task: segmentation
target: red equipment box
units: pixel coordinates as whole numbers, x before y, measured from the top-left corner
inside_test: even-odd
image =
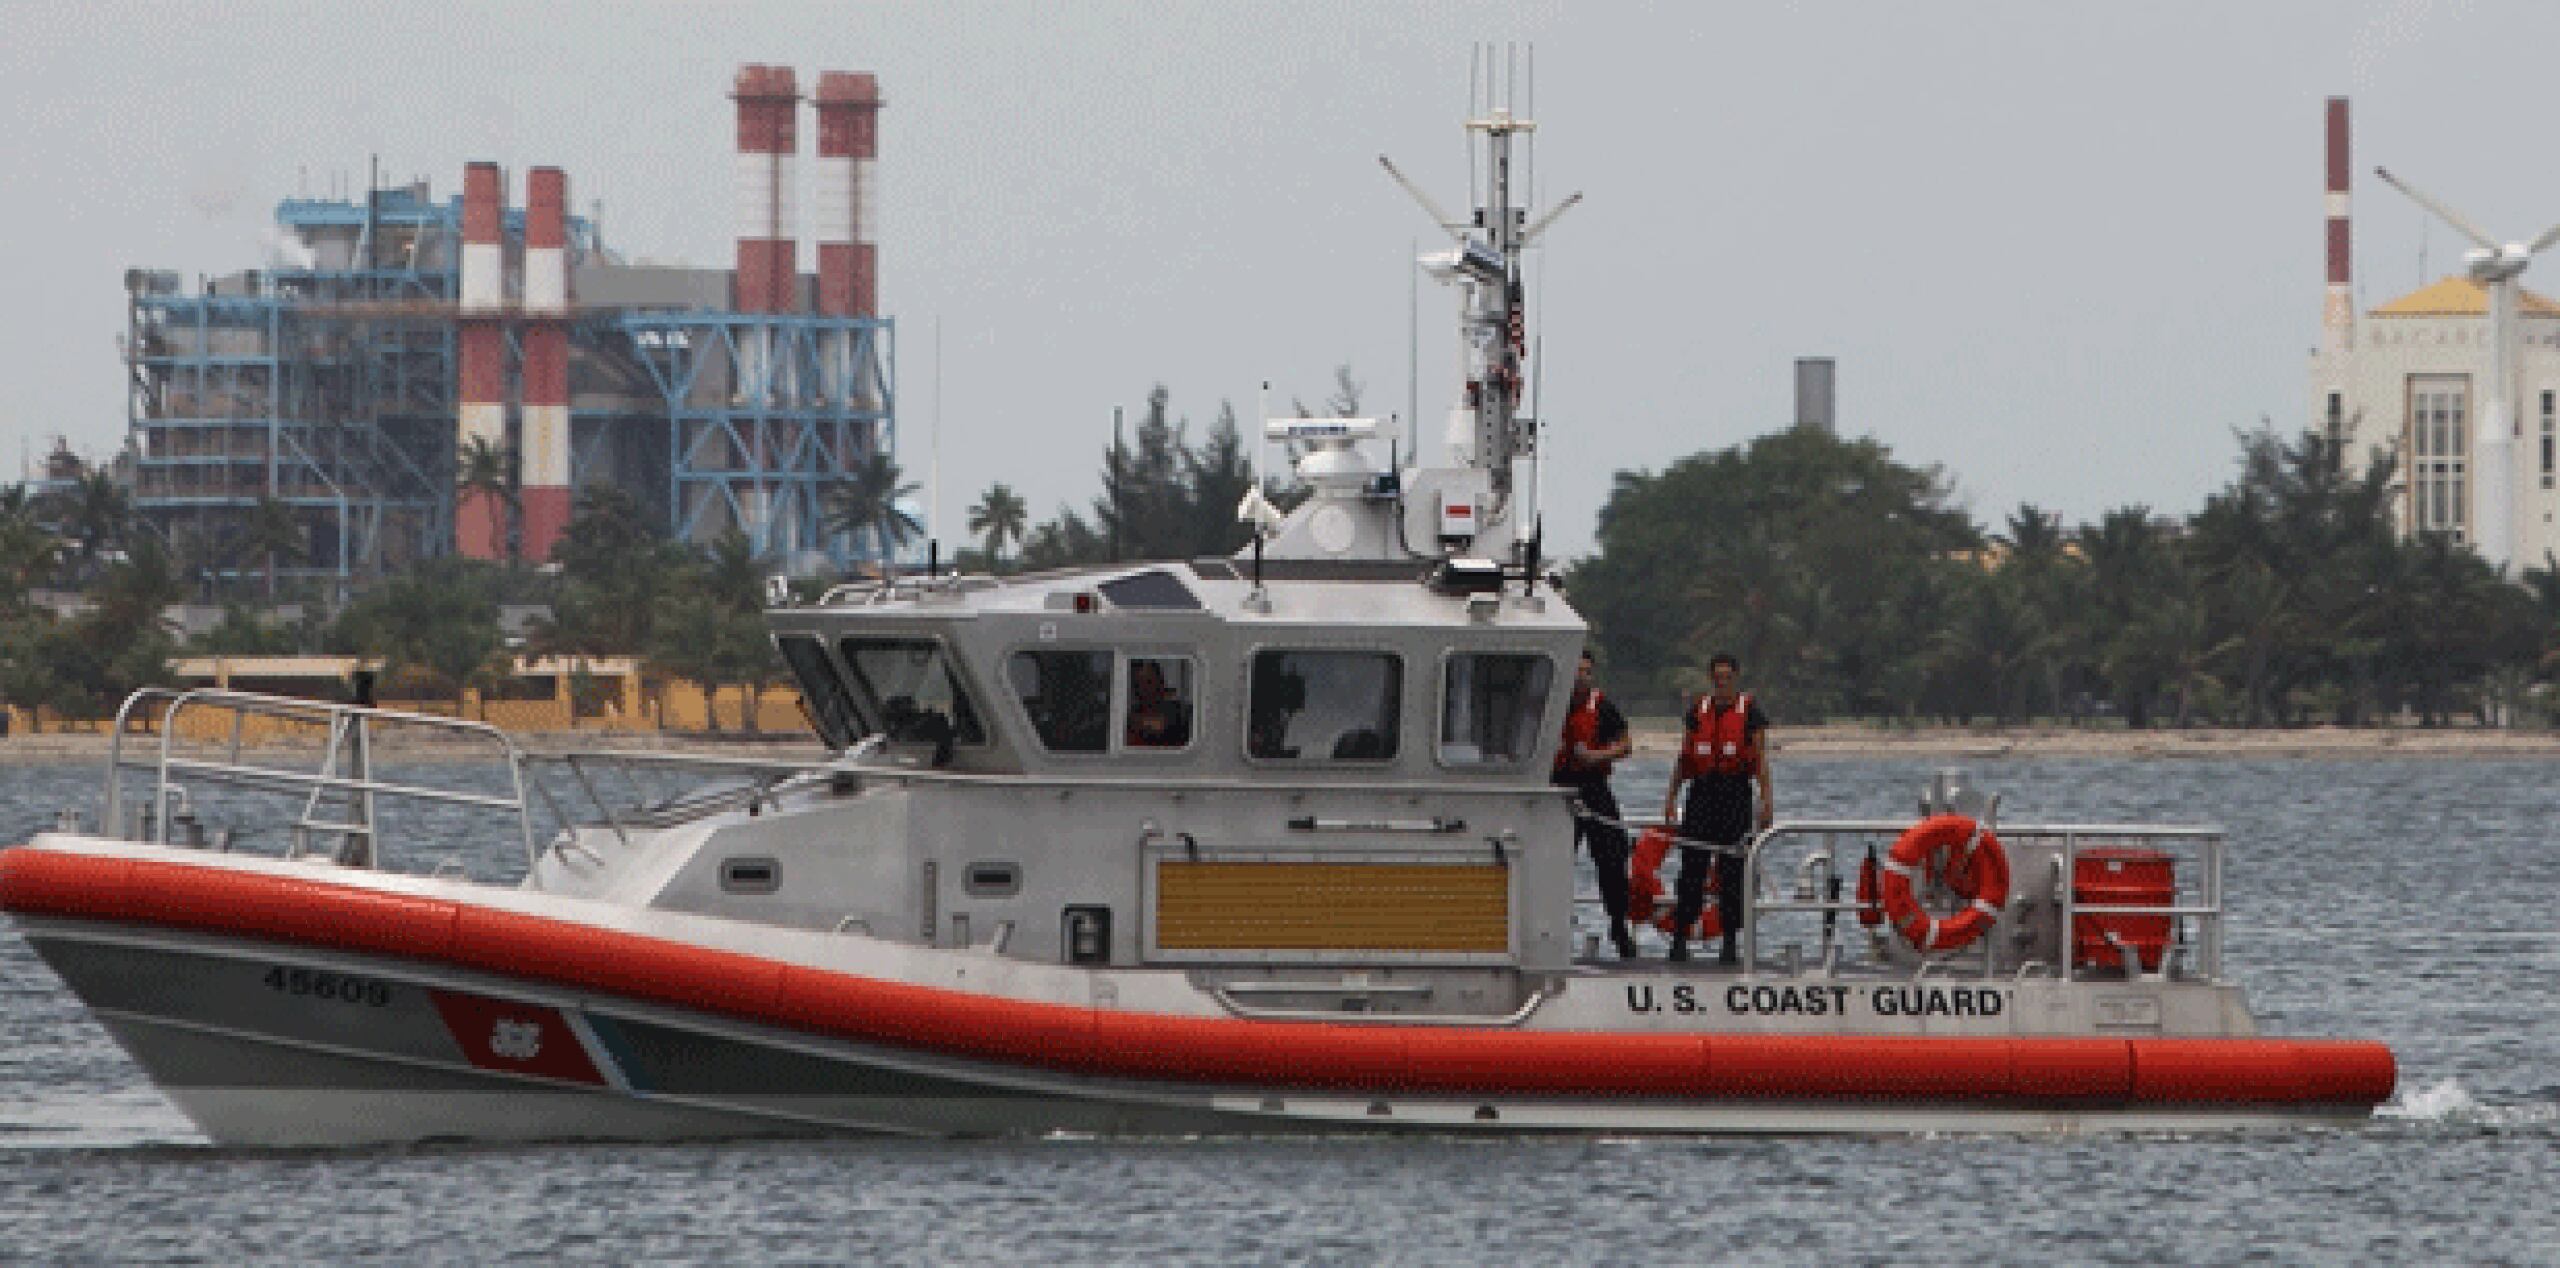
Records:
[[[2162,851],[2125,847],[2094,847],[2077,851],[2074,869],[2074,903],[2095,906],[2175,906],[2177,892],[2173,856]],[[2172,916],[2078,915],[2074,919],[2073,942],[2074,964],[2084,968],[2119,968],[2124,961],[2104,935],[2111,932],[2126,945],[2134,947],[2145,971],[2157,970],[2171,937]]]

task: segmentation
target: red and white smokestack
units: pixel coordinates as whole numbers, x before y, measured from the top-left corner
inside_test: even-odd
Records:
[[[737,104],[737,146],[735,176],[737,224],[736,308],[744,312],[788,312],[796,308],[796,247],[792,235],[798,94],[792,68],[748,64],[737,72],[733,96]]]
[[[2355,324],[2351,292],[2350,177],[2351,166],[2348,98],[2330,97],[2326,108],[2326,294],[2324,316],[2324,343],[2333,354],[2351,346]]]
[[[464,178],[457,342],[457,459],[469,453],[476,440],[502,452],[506,450],[505,385],[506,350],[503,326],[503,178],[496,163],[476,162],[466,165]],[[457,496],[455,524],[456,551],[471,558],[494,559],[504,556],[507,533],[505,500],[467,489]]]
[[[882,104],[873,74],[827,71],[820,76],[814,101],[818,131],[815,205],[819,312],[829,316],[877,316],[877,249],[873,239],[877,116]]]
[[[532,168],[528,179],[523,278],[521,499],[523,556],[532,560],[545,560],[571,515],[571,488],[568,347],[567,195],[565,174],[557,167]]]

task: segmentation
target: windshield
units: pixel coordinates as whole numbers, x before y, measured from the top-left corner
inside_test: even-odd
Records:
[[[839,646],[872,715],[879,718],[888,740],[976,745],[987,742],[979,711],[961,687],[941,645],[929,639],[891,639],[847,638]]]
[[[829,747],[842,749],[861,731],[849,693],[818,640],[804,636],[781,636],[776,641],[783,659],[798,683],[812,723]]]

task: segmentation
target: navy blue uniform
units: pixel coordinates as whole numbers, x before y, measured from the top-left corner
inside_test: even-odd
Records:
[[[1681,867],[1675,890],[1674,928],[1689,930],[1702,914],[1709,867],[1715,868],[1723,936],[1729,949],[1740,933],[1745,916],[1745,861],[1741,848],[1753,826],[1754,772],[1693,771],[1685,754],[1675,776],[1687,776],[1680,829]],[[1743,725],[1754,752],[1761,751],[1769,721],[1755,699],[1750,700]],[[1696,726],[1694,710],[1686,724]]]

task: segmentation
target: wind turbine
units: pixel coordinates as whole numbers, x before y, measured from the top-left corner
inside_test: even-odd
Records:
[[[2485,287],[2489,298],[2492,356],[2489,390],[2478,417],[2470,464],[2474,501],[2474,545],[2491,566],[2504,570],[2514,555],[2512,452],[2517,355],[2515,320],[2520,277],[2533,256],[2560,242],[2560,225],[2554,225],[2529,242],[2501,244],[2456,211],[2378,166],[2375,174],[2476,245],[2464,258],[2470,276]]]

